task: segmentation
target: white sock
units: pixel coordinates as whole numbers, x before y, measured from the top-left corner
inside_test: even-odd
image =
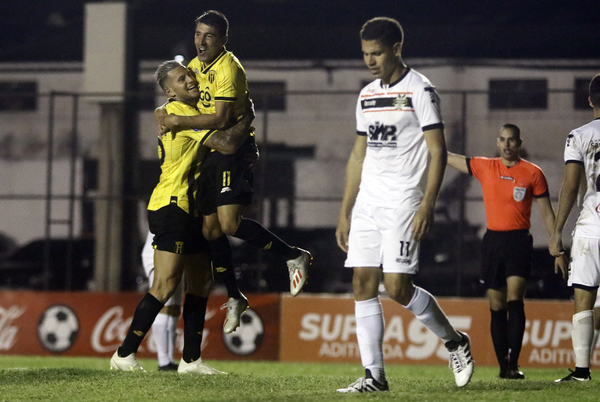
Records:
[[[167,334],[168,338],[167,347],[167,354],[170,358],[172,363],[174,361],[173,358],[176,346],[177,334],[177,328],[180,316],[176,316],[168,315],[167,326]]]
[[[419,321],[446,343],[449,341],[461,341],[462,337],[453,327],[444,313],[439,306],[435,298],[427,291],[415,285],[415,291],[413,297],[407,306],[404,306],[413,313]]]
[[[357,338],[363,366],[365,369],[369,369],[374,379],[379,382],[385,381],[383,354],[382,346],[384,331],[384,322],[382,306],[379,297],[364,301],[355,301],[356,330]]]
[[[590,364],[590,356],[591,346],[594,334],[594,314],[593,310],[586,310],[573,315],[572,343],[575,355],[575,363],[576,367],[589,368]]]
[[[172,355],[173,354],[169,355],[169,345],[168,322],[170,316],[163,313],[159,313],[156,317],[154,322],[152,326],[152,330],[153,336],[156,346],[159,366],[164,366],[172,362]]]

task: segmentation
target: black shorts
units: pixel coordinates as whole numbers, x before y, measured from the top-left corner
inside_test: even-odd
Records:
[[[249,167],[251,163],[245,160],[246,152],[254,152],[254,139],[252,135],[234,155],[224,155],[217,152],[211,152],[202,164],[196,207],[199,213],[203,215],[209,215],[217,212],[217,207],[225,205],[248,205],[252,202],[253,194],[253,172]]]
[[[533,239],[528,230],[500,231],[487,230],[483,238],[482,251],[482,263],[480,280],[485,289],[500,289],[507,285],[506,278],[510,276],[519,276],[528,280],[531,272],[533,249]]]
[[[158,250],[187,255],[194,254],[209,250],[209,245],[202,233],[202,218],[193,217],[177,206],[175,205],[168,205],[156,211],[148,211],[148,220],[150,232],[154,234],[153,247]]]

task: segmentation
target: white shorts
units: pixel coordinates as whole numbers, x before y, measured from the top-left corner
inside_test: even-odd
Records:
[[[416,211],[401,209],[386,208],[370,205],[363,202],[357,202],[352,210],[351,226],[349,236],[349,249],[345,263],[345,267],[378,267],[383,266],[383,273],[397,273],[416,274],[418,270],[419,242],[412,240],[412,223]]]
[[[571,261],[569,267],[569,274],[568,285],[571,286],[577,284],[589,287],[597,287],[600,283],[600,238],[591,238],[574,236],[572,241],[571,256]]]
[[[151,287],[153,282],[154,274],[154,250],[152,246],[154,235],[149,231],[147,236],[146,241],[142,250],[141,256],[143,267],[149,282],[149,286]],[[164,306],[181,306],[183,297],[183,278],[181,282],[177,287],[173,295],[167,301]]]

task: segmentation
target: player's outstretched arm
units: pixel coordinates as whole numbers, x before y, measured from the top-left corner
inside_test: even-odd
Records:
[[[576,163],[567,163],[565,167],[565,173],[559,196],[559,204],[552,235],[549,244],[549,253],[555,257],[558,257],[565,252],[562,243],[562,231],[569,215],[576,201],[579,188],[579,184],[581,179],[585,174],[583,165]]]
[[[465,156],[449,152],[447,152],[448,157],[447,158],[447,164],[453,168],[456,169],[462,173],[468,174],[469,172],[467,164],[467,160]]]
[[[361,178],[363,163],[365,158],[367,146],[367,136],[357,136],[352,152],[348,160],[345,179],[345,190],[335,235],[338,246],[346,253],[348,250],[348,239],[350,227],[350,222],[351,212],[355,202],[359,189]]]
[[[447,162],[447,151],[443,129],[439,128],[425,131],[424,136],[431,157],[426,186],[422,202],[413,219],[412,230],[413,239],[419,241],[426,235],[433,225],[435,204],[440,190]]]

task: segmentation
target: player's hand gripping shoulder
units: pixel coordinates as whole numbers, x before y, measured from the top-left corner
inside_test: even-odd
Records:
[[[154,116],[157,124],[158,132],[159,137],[163,137],[165,135],[169,132],[169,128],[163,124],[164,120],[168,114],[166,110],[166,104],[165,104],[155,109]]]
[[[422,203],[415,215],[413,219],[412,228],[412,238],[416,241],[420,241],[429,231],[433,225],[434,219],[434,208],[426,205]]]

